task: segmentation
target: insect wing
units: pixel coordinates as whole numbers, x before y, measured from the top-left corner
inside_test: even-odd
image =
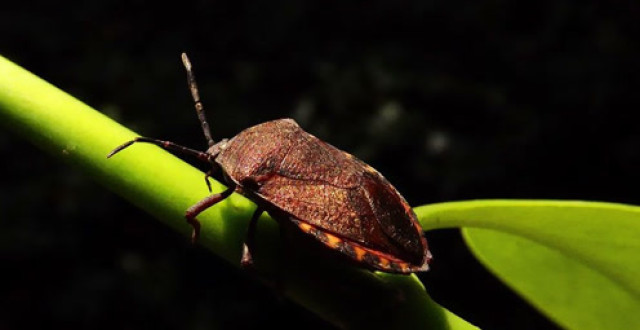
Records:
[[[288,160],[279,167],[264,182],[260,182],[257,194],[273,205],[299,219],[325,231],[360,244],[369,248],[394,255],[413,264],[420,265],[425,261],[427,246],[414,214],[404,200],[386,180],[368,165],[301,130],[301,134],[285,156]]]

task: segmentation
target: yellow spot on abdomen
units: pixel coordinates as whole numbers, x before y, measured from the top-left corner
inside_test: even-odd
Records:
[[[333,248],[337,248],[342,242],[342,239],[341,239],[336,236],[329,234],[325,233],[325,235],[327,238],[327,245]]]
[[[383,257],[379,257],[379,265],[381,268],[388,269],[390,264],[389,260]]]
[[[403,273],[408,273],[409,271],[409,264],[407,263],[399,262],[401,263],[397,263],[397,264],[400,268]]]
[[[312,226],[306,223],[300,222],[298,225],[300,229],[307,233],[308,233],[312,230]]]
[[[364,256],[365,256],[366,252],[365,250],[357,246],[353,246],[353,247],[355,254],[356,260],[360,261],[364,260]]]

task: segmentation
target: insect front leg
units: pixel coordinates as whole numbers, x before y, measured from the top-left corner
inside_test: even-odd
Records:
[[[226,198],[234,192],[237,186],[230,186],[228,189],[220,193],[215,194],[208,196],[189,208],[186,212],[185,217],[188,223],[193,227],[192,236],[191,235],[192,242],[196,242],[199,236],[200,230],[200,222],[196,218],[197,215],[201,213],[208,208]]]

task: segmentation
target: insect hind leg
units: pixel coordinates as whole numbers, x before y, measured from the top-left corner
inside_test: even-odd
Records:
[[[264,212],[259,206],[255,211],[250,221],[247,232],[245,241],[243,245],[243,250],[241,260],[241,266],[244,268],[249,268],[253,266],[253,258],[252,253],[254,250],[254,241],[255,233],[257,222],[260,216]]]
[[[202,161],[211,163],[211,159],[210,155],[205,152],[198,151],[174,143],[169,141],[165,141],[151,138],[143,137],[138,137],[121,145],[117,147],[108,154],[106,158],[110,158],[124,149],[132,145],[137,142],[149,143],[154,144],[161,147],[166,150],[176,152],[174,153],[189,155],[194,157]]]

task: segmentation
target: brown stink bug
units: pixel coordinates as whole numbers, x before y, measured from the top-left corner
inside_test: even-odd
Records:
[[[192,240],[197,240],[201,226],[195,216],[235,192],[242,194],[258,205],[249,224],[241,261],[243,267],[252,264],[253,237],[258,218],[264,210],[280,223],[289,222],[330,248],[338,251],[359,263],[372,269],[395,273],[408,273],[428,270],[428,265],[432,257],[422,230],[413,211],[405,200],[391,184],[377,171],[352,155],[342,151],[306,132],[293,119],[279,119],[260,124],[244,130],[234,137],[216,142],[212,139],[189,60],[183,52],[182,59],[197,113],[209,146],[207,151],[201,152],[166,141],[142,137],[127,142],[113,150],[107,157],[112,156],[136,142],[152,143],[174,152],[194,156],[210,165],[211,169],[204,177],[211,191],[208,179],[214,173],[219,173],[228,185],[228,189],[220,193],[210,195],[186,210],[186,221],[193,227]]]

